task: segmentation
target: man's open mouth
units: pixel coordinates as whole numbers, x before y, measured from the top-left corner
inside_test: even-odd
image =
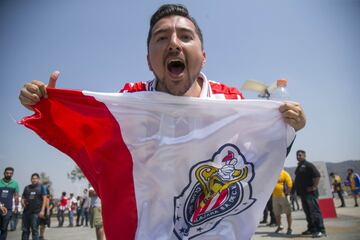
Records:
[[[182,61],[178,60],[170,60],[167,64],[167,68],[169,72],[173,75],[179,76],[182,72],[183,74],[184,68],[185,70],[185,65]]]

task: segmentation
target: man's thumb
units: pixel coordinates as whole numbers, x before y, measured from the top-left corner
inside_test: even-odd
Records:
[[[57,71],[54,71],[51,73],[49,81],[47,87],[51,88],[55,88],[57,79],[58,79],[60,72],[56,70]]]

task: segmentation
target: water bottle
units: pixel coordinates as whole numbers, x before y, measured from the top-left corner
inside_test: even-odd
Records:
[[[289,100],[289,94],[286,87],[287,87],[287,79],[280,79],[278,80],[277,81],[277,86],[275,90],[271,93],[270,94],[270,100],[283,101]]]

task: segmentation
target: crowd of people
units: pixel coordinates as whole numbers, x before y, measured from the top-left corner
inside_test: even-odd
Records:
[[[345,194],[348,195],[350,194],[353,197],[354,201],[354,207],[358,207],[358,200],[360,185],[360,176],[356,173],[354,171],[351,167],[347,171],[346,181],[342,182],[341,177],[335,173],[331,171],[330,175],[332,182],[333,190],[333,194],[337,194],[342,204],[338,207],[346,207],[343,195]]]
[[[7,167],[4,171],[4,176],[0,182],[0,240],[7,239],[7,230],[14,231],[17,229],[17,224],[22,212],[22,239],[29,239],[30,232],[32,235],[32,239],[45,239],[45,229],[51,227],[51,219],[55,212],[58,223],[57,227],[64,227],[64,223],[66,216],[68,217],[69,227],[78,227],[82,226],[95,228],[97,239],[104,240],[104,234],[102,226],[101,206],[101,202],[95,191],[92,187],[83,190],[82,196],[75,197],[73,193],[69,193],[68,197],[66,192],[62,192],[60,199],[54,199],[48,188],[42,184],[39,174],[35,173],[31,174],[31,183],[25,187],[21,195],[20,195],[18,182],[12,179],[15,170],[11,167]],[[319,195],[318,191],[318,187],[320,176],[318,169],[310,162],[306,160],[306,153],[302,150],[298,150],[296,154],[298,165],[295,171],[295,179],[293,180],[288,172],[283,169],[267,204],[264,210],[263,218],[260,224],[266,224],[271,227],[277,227],[274,233],[281,233],[284,229],[281,220],[281,214],[286,214],[287,224],[286,235],[292,235],[292,211],[299,211],[298,195],[301,200],[301,205],[306,217],[307,225],[307,229],[301,234],[306,235],[311,235],[316,238],[326,236],[326,233],[318,200]],[[351,168],[347,170],[347,177],[345,182],[343,183],[340,176],[332,172],[330,174],[331,181],[333,188],[333,193],[337,193],[341,203],[340,207],[346,207],[343,194],[344,190],[343,186],[347,186],[351,191],[354,201],[354,207],[358,207],[357,198],[359,194],[360,184],[360,176]],[[270,223],[266,222],[270,214]]]
[[[274,233],[280,233],[284,228],[281,222],[281,214],[286,214],[287,224],[287,228],[286,235],[292,235],[292,217],[291,212],[301,210],[298,201],[298,196],[300,197],[302,208],[306,217],[307,225],[307,229],[301,235],[311,235],[315,238],[318,238],[326,236],[326,232],[318,200],[319,195],[318,188],[320,177],[320,173],[314,164],[306,160],[306,152],[303,150],[298,150],[296,154],[298,165],[295,171],[295,179],[293,180],[288,172],[284,170],[281,171],[278,181],[269,200],[266,205],[263,214],[263,218],[260,224],[266,224],[270,227],[277,227]],[[343,185],[348,187],[354,200],[354,207],[358,207],[357,198],[359,194],[360,184],[360,176],[351,168],[347,170],[347,176],[346,181],[342,184],[340,176],[332,172],[330,174],[331,181],[333,188],[333,193],[337,193],[341,203],[340,207],[346,207],[343,195],[344,191]],[[267,219],[270,214],[270,221],[268,224]]]
[[[14,173],[14,168],[8,166],[4,171],[4,176],[0,182],[0,240],[6,240],[8,231],[16,231],[19,219],[21,215],[21,222],[22,240],[28,240],[31,234],[33,240],[45,239],[45,229],[51,227],[51,221],[52,217],[55,213],[58,221],[57,227],[63,227],[65,218],[67,214],[69,223],[68,227],[81,226],[95,228],[97,239],[101,240],[104,239],[104,234],[102,224],[101,207],[101,203],[100,199],[92,187],[83,190],[83,195],[75,198],[73,192],[67,197],[66,192],[63,192],[60,199],[54,199],[47,186],[42,184],[39,173],[33,173],[31,176],[31,184],[25,186],[21,196],[18,183],[12,177]]]

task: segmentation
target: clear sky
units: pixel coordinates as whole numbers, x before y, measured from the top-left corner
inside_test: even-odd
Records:
[[[187,6],[202,28],[207,56],[207,62],[203,72],[211,79],[239,88],[246,79],[254,79],[268,83],[285,76],[289,81],[288,89],[292,99],[301,102],[307,115],[307,126],[298,135],[291,154],[286,161],[286,166],[296,166],[295,149],[306,149],[309,160],[335,162],[360,159],[360,1],[350,0],[255,1],[230,1],[198,0],[194,1],[179,1]],[[54,183],[55,195],[59,195],[62,190],[78,192],[82,186],[70,183],[65,174],[71,171],[74,165],[71,159],[42,141],[32,132],[15,122],[32,113],[22,107],[18,100],[19,91],[25,82],[36,79],[47,82],[51,71],[60,69],[61,75],[57,86],[63,88],[110,92],[118,91],[125,82],[147,80],[153,77],[147,66],[146,57],[146,40],[150,16],[164,1],[46,1],[31,1],[1,0],[0,5],[0,78],[2,89],[0,100],[2,112],[0,119],[0,174],[9,165],[15,168],[15,179],[19,180],[21,189],[30,182],[30,175],[34,172],[46,172]],[[245,97],[252,98],[254,94],[244,92]]]

